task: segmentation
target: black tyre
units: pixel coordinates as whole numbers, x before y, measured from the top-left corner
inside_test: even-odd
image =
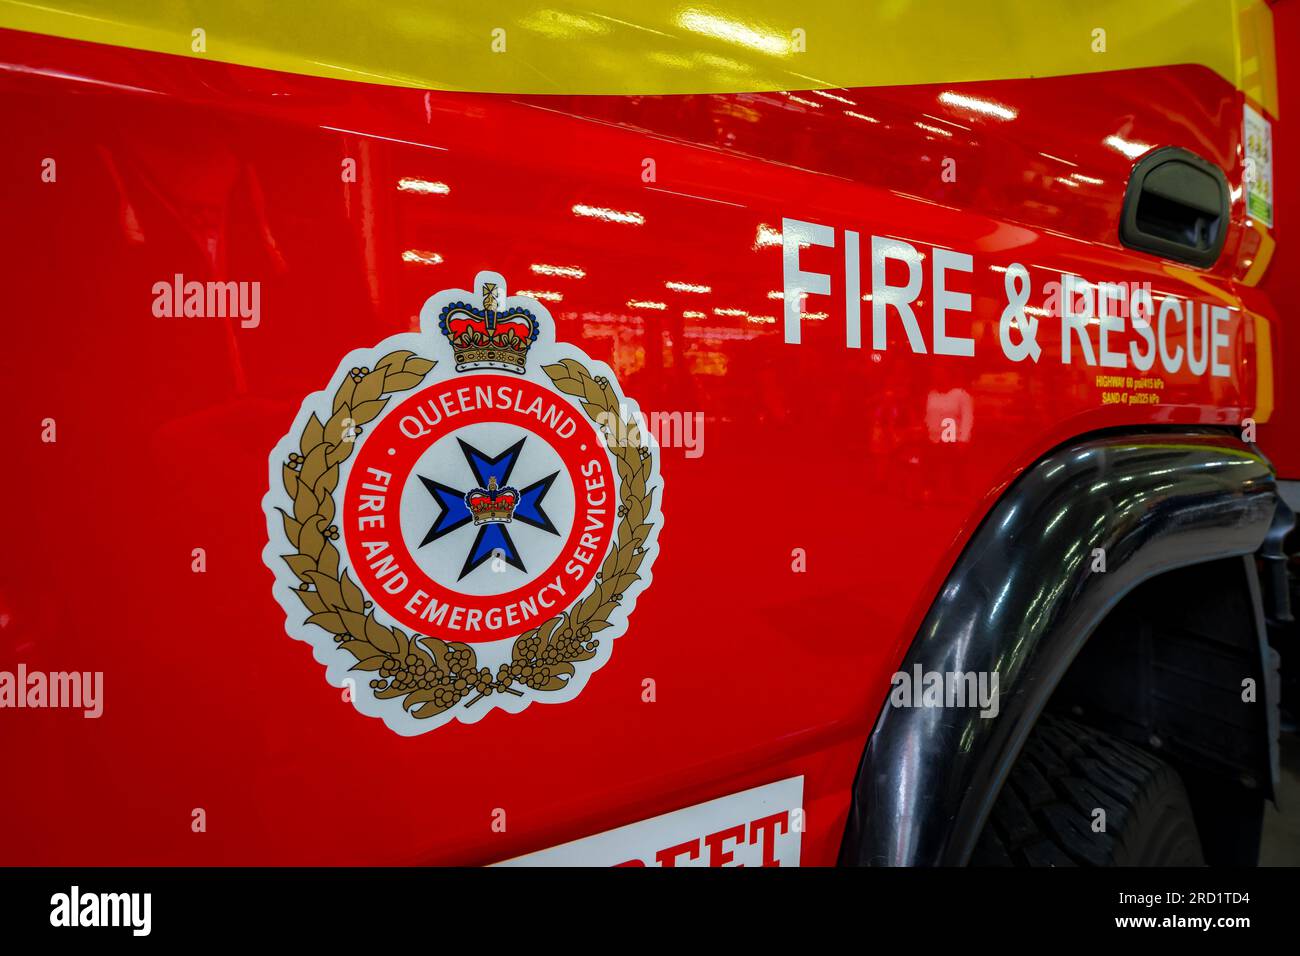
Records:
[[[1045,714],[1039,719],[1000,794],[972,856],[972,866],[1199,866],[1205,863],[1190,804],[1179,775],[1168,764],[1126,742],[1074,722]],[[1094,830],[1098,809],[1104,810],[1104,831]]]

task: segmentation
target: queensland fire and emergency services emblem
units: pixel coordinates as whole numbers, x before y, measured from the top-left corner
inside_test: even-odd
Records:
[[[404,735],[418,734],[454,719],[472,724],[496,707],[516,714],[535,702],[571,701],[611,654],[614,640],[625,632],[638,594],[648,583],[662,517],[657,448],[608,367],[557,338],[548,310],[531,298],[508,295],[502,275],[482,271],[472,291],[446,290],[426,300],[417,333],[401,334],[347,355],[325,390],[307,397],[289,432],[270,455],[270,489],[265,501],[270,541],[263,555],[275,574],[274,595],[286,612],[288,634],[311,644],[331,684],[348,690],[356,707]]]

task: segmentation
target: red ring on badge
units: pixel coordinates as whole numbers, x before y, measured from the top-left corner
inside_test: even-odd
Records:
[[[400,624],[414,632],[471,644],[516,636],[572,606],[593,579],[609,548],[619,503],[610,458],[588,417],[559,395],[527,379],[479,374],[461,379],[449,379],[420,390],[385,415],[363,439],[350,468],[340,522],[351,571],[369,598]],[[554,562],[527,584],[496,596],[460,593],[436,582],[417,565],[399,524],[402,495],[418,459],[428,448],[450,432],[485,421],[515,425],[548,443],[560,458],[574,486],[574,524]],[[566,438],[526,410],[541,398],[543,415],[556,407],[576,426]],[[426,607],[447,607],[442,618],[421,617]],[[490,390],[494,408],[476,404],[482,389]],[[388,545],[371,557],[364,543]],[[583,547],[584,534],[592,536],[597,546]],[[521,607],[525,601],[534,605],[534,614]],[[559,577],[562,595],[552,585]],[[589,530],[589,518],[600,527]]]

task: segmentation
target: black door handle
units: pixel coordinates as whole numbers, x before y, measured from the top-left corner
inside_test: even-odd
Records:
[[[1229,208],[1229,193],[1226,177],[1220,168],[1185,149],[1167,146],[1150,154],[1134,166],[1125,196],[1120,225],[1120,240],[1124,245],[1171,259],[1203,267],[1213,265],[1220,253],[1226,237]]]

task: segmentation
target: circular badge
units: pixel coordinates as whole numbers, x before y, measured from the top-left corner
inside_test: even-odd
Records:
[[[637,406],[619,393],[610,369],[556,340],[549,313],[530,297],[507,297],[501,275],[480,272],[473,293],[451,289],[429,298],[421,312],[421,330],[348,355],[326,390],[306,399],[292,429],[271,454],[271,489],[265,501],[270,539],[264,558],[276,574],[275,595],[287,612],[289,635],[311,643],[332,684],[348,687],[355,706],[404,734],[418,733],[453,719],[471,723],[497,707],[516,713],[532,702],[571,700],[611,653],[613,639],[624,633],[637,594],[648,584],[660,514],[661,483],[653,440],[637,428]]]

